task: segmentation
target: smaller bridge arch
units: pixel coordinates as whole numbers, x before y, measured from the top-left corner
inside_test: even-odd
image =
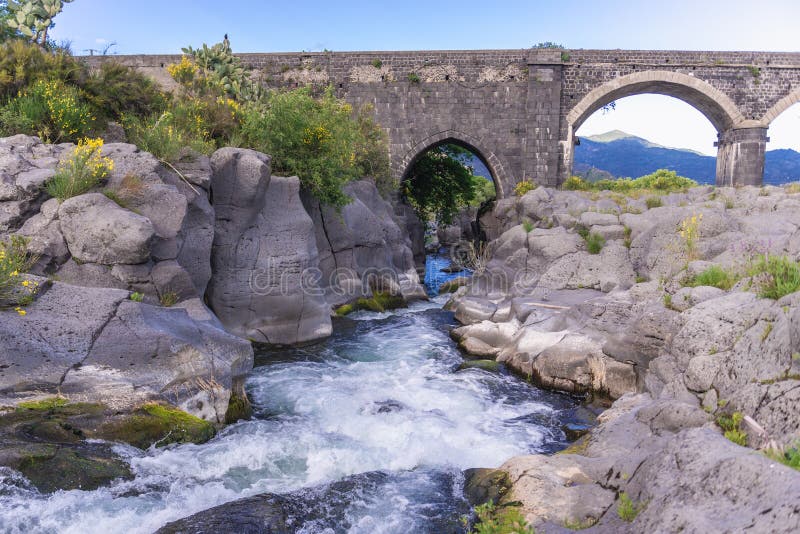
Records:
[[[687,103],[704,115],[718,132],[718,147],[716,181],[717,185],[745,184],[757,184],[762,182],[767,122],[747,119],[733,100],[724,93],[707,82],[682,72],[661,70],[647,70],[621,76],[603,84],[590,91],[566,114],[566,139],[562,141],[563,168],[560,177],[561,182],[571,175],[574,155],[574,134],[589,116],[606,105],[618,99],[640,94],[659,94],[674,97]]]
[[[491,174],[494,182],[497,198],[502,198],[510,194],[510,190],[513,186],[506,171],[508,167],[495,152],[486,150],[483,141],[464,132],[452,129],[428,133],[424,138],[413,144],[411,148],[406,151],[395,170],[395,175],[403,180],[415,161],[428,150],[444,144],[452,144],[463,147],[476,155],[486,166]]]

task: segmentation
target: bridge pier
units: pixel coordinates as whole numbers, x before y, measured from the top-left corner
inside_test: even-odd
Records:
[[[767,133],[767,128],[759,127],[755,128],[735,128],[719,133],[716,145],[718,149],[716,173],[716,186],[762,185],[765,161],[766,144],[769,140]]]

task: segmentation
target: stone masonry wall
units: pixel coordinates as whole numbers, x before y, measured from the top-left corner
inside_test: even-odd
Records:
[[[368,104],[374,106],[376,118],[389,133],[393,173],[401,178],[412,161],[430,145],[453,139],[477,151],[489,166],[499,184],[500,193],[506,196],[517,182],[527,178],[546,185],[556,185],[571,172],[572,136],[577,125],[570,121],[570,114],[593,90],[635,73],[654,73],[653,81],[622,86],[609,95],[619,98],[644,92],[668,94],[681,98],[707,114],[727,119],[715,121],[721,135],[728,128],[766,128],[771,120],[791,104],[800,100],[800,53],[518,49],[514,50],[381,52],[339,52],[240,54],[245,64],[255,69],[266,84],[274,87],[333,86],[338,94],[357,106]],[[171,82],[164,67],[180,59],[177,55],[86,57],[90,65],[112,59],[145,71],[167,87]],[[599,101],[583,103],[589,113],[603,104]],[[687,76],[702,83],[701,91],[685,82]],[[735,139],[736,135],[726,134],[720,138]]]

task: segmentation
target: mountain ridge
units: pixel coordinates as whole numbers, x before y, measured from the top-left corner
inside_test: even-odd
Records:
[[[579,136],[580,142],[575,148],[573,172],[577,175],[590,180],[605,178],[636,177],[646,175],[662,168],[676,171],[680,175],[708,184],[714,183],[716,174],[716,158],[699,153],[690,149],[666,147],[620,130],[614,130],[601,134],[589,136]],[[776,149],[767,151],[764,178],[764,184],[780,184],[800,180],[800,152],[789,149]]]

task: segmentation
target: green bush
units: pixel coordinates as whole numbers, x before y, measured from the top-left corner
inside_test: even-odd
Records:
[[[48,51],[40,47],[18,39],[13,39],[0,46],[0,102],[6,102],[15,96],[26,87],[34,84],[39,81],[48,81],[55,80],[72,85],[79,85],[88,75],[88,69],[63,50]]]
[[[651,196],[646,199],[645,202],[648,209],[652,209],[657,207],[661,207],[663,204],[662,200],[660,196]]]
[[[180,157],[184,148],[189,147],[198,152],[205,154],[211,154],[215,148],[214,143],[196,130],[192,131],[179,122],[171,111],[167,111],[159,115],[153,115],[142,119],[132,116],[123,117],[123,124],[129,141],[141,149],[151,153],[161,160],[169,162],[176,162]]]
[[[491,501],[483,505],[476,506],[475,511],[478,521],[473,528],[472,534],[534,534],[534,529],[527,522],[517,507],[510,506],[504,507],[497,507]]]
[[[605,238],[601,235],[594,232],[590,232],[585,238],[587,247],[587,251],[591,254],[598,254],[602,250],[606,243]]]
[[[592,184],[589,182],[577,176],[569,176],[562,185],[562,189],[567,190],[574,190],[587,191],[592,189]]]
[[[800,264],[786,256],[758,255],[751,265],[748,274],[754,277],[758,286],[759,294],[762,298],[779,299],[784,296],[800,290]]]
[[[562,189],[590,191],[611,191],[626,194],[643,191],[656,191],[663,193],[682,191],[698,185],[695,181],[685,177],[678,176],[676,172],[663,169],[660,169],[651,174],[634,179],[627,178],[615,179],[603,179],[593,182],[589,182],[577,176],[570,177],[562,185]]]
[[[691,287],[706,286],[710,286],[725,290],[729,290],[738,281],[738,277],[733,273],[718,266],[714,265],[693,277],[686,285]]]
[[[264,103],[249,106],[245,112],[242,127],[242,136],[247,146],[271,155],[273,170],[278,173],[294,174],[299,177],[304,188],[324,203],[339,207],[348,203],[350,199],[342,190],[343,186],[350,181],[361,177],[366,168],[371,164],[370,155],[377,151],[384,151],[383,137],[378,135],[371,123],[357,120],[350,105],[335,97],[331,87],[319,98],[314,98],[307,87],[286,92],[274,92]],[[388,163],[388,159],[382,159],[380,173],[389,172],[384,168]]]
[[[55,175],[47,181],[45,188],[49,195],[62,201],[68,198],[83,194],[95,187],[113,170],[113,161],[109,158],[101,156],[101,150],[103,143],[101,139],[83,141],[75,148],[70,159],[60,164]]]
[[[99,69],[91,74],[82,85],[88,101],[108,119],[119,120],[125,115],[131,115],[142,117],[163,111],[167,103],[167,99],[150,78],[129,67],[112,62],[104,62]]]
[[[524,180],[517,183],[514,188],[514,196],[520,197],[530,191],[536,189],[536,185],[532,181],[528,180]]]
[[[34,134],[49,142],[77,141],[90,135],[94,130],[97,123],[95,113],[89,104],[84,100],[82,92],[77,87],[68,85],[56,80],[40,80],[22,91],[0,110],[0,128],[5,134],[18,133]]]

